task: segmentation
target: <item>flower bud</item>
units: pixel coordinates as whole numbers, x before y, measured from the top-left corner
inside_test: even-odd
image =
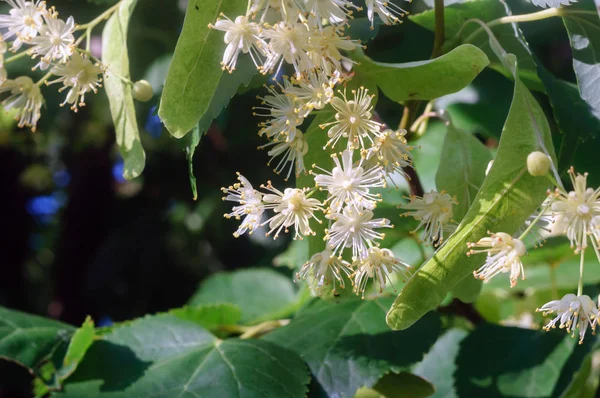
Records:
[[[132,95],[133,93],[133,98],[141,102],[146,102],[150,100],[153,96],[153,90],[152,86],[148,81],[144,80],[140,80],[134,83],[133,88]]]
[[[527,158],[527,168],[529,173],[533,176],[543,176],[547,174],[550,168],[551,161],[549,157],[545,153],[538,151],[534,151],[529,154]]]

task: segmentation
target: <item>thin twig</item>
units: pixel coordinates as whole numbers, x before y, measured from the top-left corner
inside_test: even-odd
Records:
[[[435,0],[434,4],[435,24],[435,30],[434,43],[433,50],[431,55],[431,59],[439,57],[442,53],[442,47],[444,43],[445,39],[445,31],[444,8],[444,0]]]

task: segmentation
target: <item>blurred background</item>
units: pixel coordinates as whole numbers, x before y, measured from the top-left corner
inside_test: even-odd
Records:
[[[147,154],[146,169],[141,177],[129,182],[122,178],[123,163],[117,149],[105,92],[88,98],[88,105],[76,113],[58,106],[62,96],[54,87],[42,89],[47,103],[36,133],[17,128],[10,116],[0,115],[0,305],[80,325],[88,314],[101,326],[184,305],[207,275],[220,271],[257,266],[272,266],[275,258],[289,246],[289,236],[272,241],[259,232],[235,240],[236,221],[222,218],[231,206],[221,200],[220,187],[234,183],[237,170],[257,185],[270,179],[280,187],[284,181],[265,165],[269,156],[255,148],[265,142],[257,134],[257,119],[251,115],[265,77],[258,77],[232,101],[212,125],[196,150],[193,166],[198,182],[198,200],[193,201],[184,146],[168,134],[155,114],[161,90],[184,17],[186,1],[140,0],[130,25],[129,44],[132,80],[145,79],[153,84],[156,97],[148,103],[136,103],[143,144]],[[485,70],[470,87],[477,100],[452,98],[457,123],[466,126],[491,147],[495,145],[511,100],[513,83],[495,71]],[[378,61],[405,62],[428,59],[432,51],[433,33],[407,20],[400,26],[380,28],[378,38],[368,43],[366,53]],[[568,39],[560,18],[521,25],[532,48],[543,65],[557,77],[575,82]],[[25,370],[0,360],[0,398],[28,396],[31,379]],[[94,18],[115,1],[51,0],[64,19],[71,14],[80,25]],[[424,186],[431,190],[444,129],[431,140],[420,139]],[[402,108],[381,95],[377,110],[387,124],[397,127]],[[9,78],[30,73],[31,59],[8,65]],[[514,13],[524,13],[538,10],[523,0],[508,1]],[[414,1],[404,7],[416,12],[426,9],[431,1]],[[93,52],[98,53],[101,46],[99,29],[92,39]],[[293,270],[282,265],[278,270],[291,277]],[[543,107],[551,113],[547,99],[540,97]],[[1,3],[0,13],[9,9]]]

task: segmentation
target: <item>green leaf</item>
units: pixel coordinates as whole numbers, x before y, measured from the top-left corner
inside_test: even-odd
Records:
[[[318,300],[302,311],[289,325],[268,334],[263,338],[295,351],[306,361],[312,373],[326,393],[332,396],[350,397],[362,386],[371,387],[388,371],[398,371],[414,363],[418,362],[435,341],[440,332],[441,324],[437,315],[431,314],[407,331],[399,332],[390,331],[385,322],[385,311],[391,302],[390,298],[368,301],[354,298],[338,302]]]
[[[122,157],[124,161],[124,178],[131,179],[138,177],[144,169],[146,156],[140,138],[131,86],[123,82],[121,78],[129,79],[130,77],[127,43],[127,33],[130,17],[138,0],[123,0],[115,13],[110,17],[103,31],[102,40],[103,45],[102,58],[103,63],[109,67],[104,77],[104,85],[108,99],[115,128],[116,140]]]
[[[577,371],[568,387],[560,396],[562,398],[592,398],[596,397],[599,384],[600,369],[597,363],[598,351],[594,351],[588,354],[581,368]]]
[[[309,377],[306,367],[300,358],[292,352],[265,341],[232,339],[222,340],[216,338],[194,322],[182,319],[172,314],[143,318],[114,329],[100,341],[95,342],[74,375],[66,383],[62,393],[56,393],[59,397],[114,398],[143,397],[170,398],[179,396],[202,397],[304,397]]]
[[[360,63],[354,67],[357,73],[376,83],[382,92],[391,99],[397,102],[402,102],[408,100],[431,100],[460,90],[468,85],[489,63],[487,56],[475,46],[469,45],[463,45],[440,57],[432,60],[399,64],[391,64],[376,62],[367,57],[360,51],[355,52],[355,59]],[[433,80],[437,84],[430,84]]]
[[[447,133],[444,140],[440,164],[436,176],[436,186],[438,191],[444,190],[456,197],[458,203],[454,208],[454,218],[458,223],[467,212],[485,178],[485,172],[489,162],[492,158],[490,151],[474,136],[457,129],[453,124],[449,124]]]
[[[578,345],[576,340],[565,334],[562,330],[555,333],[549,333],[524,329],[483,324],[462,341],[456,362],[455,385],[458,396],[473,397],[479,396],[492,397],[500,396],[521,397],[547,397],[559,395],[581,364],[591,345],[591,339],[586,339],[583,345]],[[482,344],[482,341],[494,342],[491,344]]]
[[[436,253],[414,274],[398,296],[387,317],[388,324],[395,329],[406,329],[427,312],[436,308],[453,288],[483,263],[481,256],[466,256],[467,242],[475,242],[487,235],[487,231],[514,233],[536,209],[542,202],[549,184],[547,179],[533,177],[527,173],[526,158],[531,151],[541,150],[548,152],[554,158],[549,126],[542,110],[531,94],[516,75],[516,60],[514,56],[500,54],[503,64],[512,71],[515,78],[515,89],[512,104],[502,133],[496,158],[491,169],[468,212],[456,231]],[[502,53],[498,43],[491,40],[495,51]]]
[[[435,388],[430,382],[414,374],[406,372],[402,372],[398,373],[389,373],[382,377],[373,387],[373,389],[381,394],[386,398],[422,398],[429,397],[435,392]]]
[[[72,326],[48,319],[0,307],[0,358],[8,360],[27,368],[32,372],[39,363],[50,356],[58,346],[67,342],[74,330]]]
[[[588,103],[594,116],[600,119],[600,90],[598,90],[598,82],[600,79],[600,18],[594,0],[580,0],[568,8],[569,13],[564,16],[563,20],[569,36],[573,57],[573,65],[577,79],[580,93],[582,98]],[[576,14],[571,12],[573,11],[580,11]]]
[[[494,0],[477,0],[448,6],[444,8],[446,45],[449,49],[460,43],[458,33],[461,33],[460,39],[465,40],[476,30],[481,27],[475,23],[464,24],[470,19],[477,19],[488,22],[511,14],[505,2]],[[506,51],[516,55],[519,62],[519,76],[528,87],[543,92],[544,88],[537,76],[536,65],[517,25],[513,23],[497,25],[491,28],[496,37]],[[490,67],[512,79],[512,76],[495,57],[484,32],[479,33],[470,43],[482,49],[490,60]],[[435,29],[435,20],[434,11],[430,10],[419,14],[413,15],[409,17],[412,21],[432,31]]]
[[[188,305],[196,305],[230,303],[238,306],[242,313],[241,323],[252,324],[284,317],[294,312],[297,304],[297,297],[291,280],[271,269],[265,268],[255,268],[226,273],[219,273],[211,276],[202,282],[198,290],[190,300]]]
[[[412,369],[413,373],[430,381],[435,386],[436,391],[431,398],[453,398],[457,397],[454,387],[454,376],[456,369],[455,361],[459,350],[459,344],[469,333],[461,329],[450,329],[439,338],[428,353],[424,356],[423,360]]]
[[[188,170],[190,185],[192,192],[194,200],[197,200],[198,195],[197,190],[197,184],[193,168],[193,159],[196,148],[199,144],[202,133],[198,127],[195,127],[190,134],[182,138],[185,146],[186,157],[188,164]]]
[[[58,376],[61,381],[63,381],[73,374],[77,367],[84,357],[87,351],[93,342],[95,336],[94,321],[88,316],[80,328],[76,330],[69,344],[67,351],[63,360],[63,366],[58,372]]]
[[[223,71],[220,64],[225,47],[223,40],[223,32],[208,28],[208,24],[216,21],[221,12],[232,18],[245,13],[247,0],[190,0],[188,6],[184,23],[167,76],[159,110],[159,115],[169,132],[176,138],[181,138],[194,128],[202,120],[201,129],[215,117],[235,93],[242,81],[249,82],[248,73],[234,73],[228,77],[228,73]]]
[[[238,306],[231,304],[215,304],[213,305],[187,306],[169,311],[169,313],[186,320],[192,321],[210,331],[218,330],[219,327],[223,325],[235,325],[241,320],[241,311]]]
[[[529,0],[536,6],[545,8],[548,7],[559,7],[562,5],[569,5],[573,2],[575,2],[578,0]]]

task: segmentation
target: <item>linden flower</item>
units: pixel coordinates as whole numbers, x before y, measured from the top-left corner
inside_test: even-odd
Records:
[[[387,128],[377,139],[374,145],[366,153],[366,158],[372,163],[379,163],[383,168],[383,170],[388,177],[396,171],[406,177],[406,173],[404,172],[403,168],[411,166],[413,158],[410,152],[414,147],[408,145],[405,136],[408,132],[405,130],[394,131]]]
[[[571,167],[568,172],[575,190],[568,193],[562,190],[556,189],[555,198],[551,205],[551,210],[552,214],[557,221],[557,229],[566,235],[577,253],[583,250],[587,247],[588,235],[593,234],[596,240],[600,239],[600,188],[595,190],[587,187],[587,173],[575,175],[574,169]],[[594,238],[590,240],[595,244]]]
[[[510,272],[510,283],[511,287],[515,286],[520,275],[525,279],[521,258],[526,252],[525,244],[520,240],[502,232],[491,234],[490,237],[481,238],[477,243],[467,243],[469,250],[467,254],[469,256],[476,253],[487,253],[487,258],[483,266],[473,273],[475,277],[486,282],[498,274]],[[476,250],[473,248],[483,248]]]
[[[544,316],[551,314],[556,313],[556,317],[543,327],[546,331],[556,327],[557,322],[560,329],[565,328],[568,333],[572,333],[572,337],[575,337],[575,330],[578,329],[579,337],[579,343],[582,344],[586,331],[590,325],[594,334],[596,323],[598,315],[598,309],[590,297],[586,295],[577,296],[573,294],[567,294],[561,299],[548,302],[535,311],[542,312]]]
[[[15,37],[11,50],[16,51],[24,44],[28,42],[36,36],[43,25],[43,16],[46,11],[45,1],[3,0],[11,6],[11,10],[9,11],[9,15],[0,15],[0,28],[8,30],[3,35],[4,40]]]
[[[270,146],[274,146],[268,151],[268,155],[272,157],[267,164],[269,166],[275,157],[282,156],[275,168],[275,172],[278,174],[285,169],[286,165],[289,165],[288,172],[285,179],[287,181],[291,174],[292,170],[295,165],[295,174],[296,176],[305,171],[304,160],[304,156],[308,151],[308,144],[304,135],[301,131],[297,129],[293,139],[289,141],[274,141],[258,147],[262,149]]]
[[[365,0],[366,5],[367,9],[367,14],[368,18],[371,22],[371,29],[373,29],[374,19],[376,13],[385,25],[391,25],[399,22],[399,18],[403,17],[409,12],[391,2],[392,0],[387,1],[385,0]],[[409,2],[412,0],[406,0]]]
[[[321,110],[331,101],[334,96],[334,92],[333,88],[339,80],[339,72],[330,77],[322,72],[318,72],[312,71],[307,76],[293,82],[299,86],[294,86],[290,85],[284,89],[284,93],[294,99],[297,104],[301,104],[297,111],[305,118],[313,109]]]
[[[361,294],[364,299],[365,290],[369,279],[372,279],[379,287],[379,292],[382,293],[387,283],[391,281],[390,275],[395,272],[400,273],[405,280],[409,277],[410,265],[396,259],[392,251],[388,249],[381,249],[376,247],[369,248],[365,257],[360,259],[355,260],[353,265],[356,269],[354,276],[354,290],[356,294]]]
[[[331,104],[337,112],[335,116],[336,121],[320,125],[322,129],[331,126],[328,132],[329,140],[326,145],[334,147],[342,137],[347,138],[348,142],[347,149],[365,148],[365,140],[372,144],[375,138],[380,136],[381,123],[371,120],[373,106],[371,102],[374,96],[368,94],[368,90],[361,86],[358,91],[353,89],[354,100],[348,100],[345,91],[341,94],[343,98],[337,97],[332,99]]]
[[[314,255],[303,265],[298,273],[296,273],[295,282],[309,277],[309,284],[312,290],[318,294],[320,294],[325,286],[333,285],[333,292],[337,294],[336,287],[336,281],[343,290],[345,286],[343,275],[344,274],[349,278],[351,274],[352,270],[349,263],[334,255],[330,249],[326,249]]]
[[[350,1],[346,0],[303,0],[305,8],[309,13],[313,21],[322,29],[322,20],[327,20],[332,24],[346,23],[352,14],[351,8],[360,9]]]
[[[4,56],[7,51],[8,48],[6,42],[4,42],[0,37],[0,86],[6,81],[7,77],[7,73],[5,68],[4,67]]]
[[[374,231],[377,228],[394,228],[390,224],[389,220],[383,218],[373,219],[373,212],[369,210],[358,208],[354,206],[346,206],[341,213],[334,213],[327,217],[335,221],[328,230],[326,228],[326,240],[328,240],[328,246],[333,250],[334,255],[338,255],[346,248],[352,248],[352,253],[353,259],[366,256],[368,248],[375,246],[374,240],[384,238],[385,234]]]
[[[30,42],[33,46],[31,50],[34,56],[41,56],[41,60],[36,66],[43,70],[47,69],[52,61],[56,61],[65,63],[73,53],[74,49],[74,38],[73,33],[75,29],[75,23],[73,17],[69,17],[67,22],[57,18],[54,14],[45,13],[44,18],[46,24],[41,27],[39,31],[39,36],[32,38]]]
[[[264,40],[260,38],[260,28],[255,22],[249,22],[247,17],[243,16],[237,16],[234,22],[223,14],[220,15],[225,19],[217,19],[214,25],[209,24],[209,28],[219,30],[225,32],[224,41],[227,45],[221,64],[224,70],[228,70],[231,73],[235,68],[240,52],[249,54],[257,68],[262,64],[261,56],[265,55],[266,44]]]
[[[274,21],[286,21],[295,22],[300,14],[300,11],[296,3],[296,0],[251,0],[251,4],[248,13],[250,15],[254,18],[257,14],[262,12],[260,20],[261,23],[272,19]]]
[[[315,68],[306,52],[309,41],[310,32],[304,24],[298,23],[287,23],[282,21],[273,26],[267,25],[263,32],[262,37],[269,40],[267,58],[263,66],[262,71],[264,73],[275,70],[275,75],[277,75],[284,61],[294,66],[297,76],[300,77],[302,72]]]
[[[360,42],[341,35],[342,29],[331,26],[329,26],[321,30],[313,30],[310,39],[310,45],[306,51],[313,65],[318,67],[323,70],[326,74],[330,75],[335,72],[343,69],[341,62],[343,61],[349,64],[357,63],[350,58],[342,55],[340,50],[347,51],[352,51],[361,46]]]
[[[269,190],[272,194],[265,194],[263,197],[266,209],[272,209],[276,214],[260,225],[269,224],[270,231],[266,235],[269,235],[275,230],[274,239],[277,238],[282,230],[288,233],[288,227],[293,226],[295,230],[295,234],[294,239],[302,239],[303,236],[316,234],[310,227],[309,221],[312,217],[320,223],[322,222],[314,215],[315,211],[322,211],[322,204],[316,199],[306,197],[305,190],[288,188],[282,192],[273,187],[269,181],[267,186],[260,186],[263,188]]]
[[[99,64],[94,64],[88,59],[77,52],[75,52],[67,63],[58,65],[52,69],[52,73],[60,78],[48,83],[51,84],[62,82],[64,86],[59,89],[59,92],[69,89],[65,100],[61,106],[67,103],[72,104],[71,109],[76,112],[79,106],[85,106],[85,94],[89,92],[97,93],[97,88],[101,86],[102,79],[99,75],[104,71]]]
[[[243,176],[237,172],[239,182],[227,188],[221,188],[222,192],[227,195],[222,200],[239,203],[239,205],[233,207],[232,212],[224,215],[225,218],[229,218],[234,217],[237,221],[244,217],[241,224],[237,230],[233,235],[237,238],[247,231],[251,234],[256,229],[260,226],[261,219],[264,212],[264,206],[262,202],[263,195],[258,191],[254,189],[250,182]]]
[[[21,76],[13,80],[9,78],[0,88],[0,94],[7,92],[11,94],[3,100],[2,104],[7,112],[12,110],[16,110],[16,118],[19,127],[29,126],[33,132],[35,132],[37,123],[41,115],[41,110],[44,100],[39,87],[34,83],[30,77],[26,76]]]
[[[260,107],[253,107],[253,110],[265,111],[261,113],[254,112],[252,115],[271,118],[266,122],[259,123],[260,130],[259,135],[266,134],[270,139],[290,141],[293,140],[298,127],[303,123],[304,118],[298,111],[299,105],[297,101],[293,98],[275,91],[275,86],[265,86],[270,94],[263,97],[256,97],[262,101]],[[288,81],[284,79],[284,86],[278,85],[280,89],[285,90],[291,85]]]
[[[432,191],[423,195],[423,197],[419,197],[412,195],[410,198],[411,202],[400,207],[406,210],[414,210],[403,214],[405,216],[412,216],[421,222],[414,231],[424,227],[425,232],[425,240],[433,241],[436,246],[443,242],[443,237],[444,227],[448,222],[452,221],[453,211],[453,205],[457,204],[456,199],[452,197],[444,191],[440,192]]]
[[[339,212],[344,204],[346,204],[357,207],[373,208],[376,201],[380,200],[379,195],[370,193],[370,188],[385,187],[386,185],[380,166],[375,166],[368,168],[363,168],[363,157],[355,167],[353,161],[353,151],[346,150],[342,153],[341,162],[337,155],[332,155],[335,166],[331,172],[319,167],[316,167],[326,174],[317,174],[314,178],[316,186],[322,187],[329,192],[329,197],[326,201],[331,201],[330,205],[332,212]]]

